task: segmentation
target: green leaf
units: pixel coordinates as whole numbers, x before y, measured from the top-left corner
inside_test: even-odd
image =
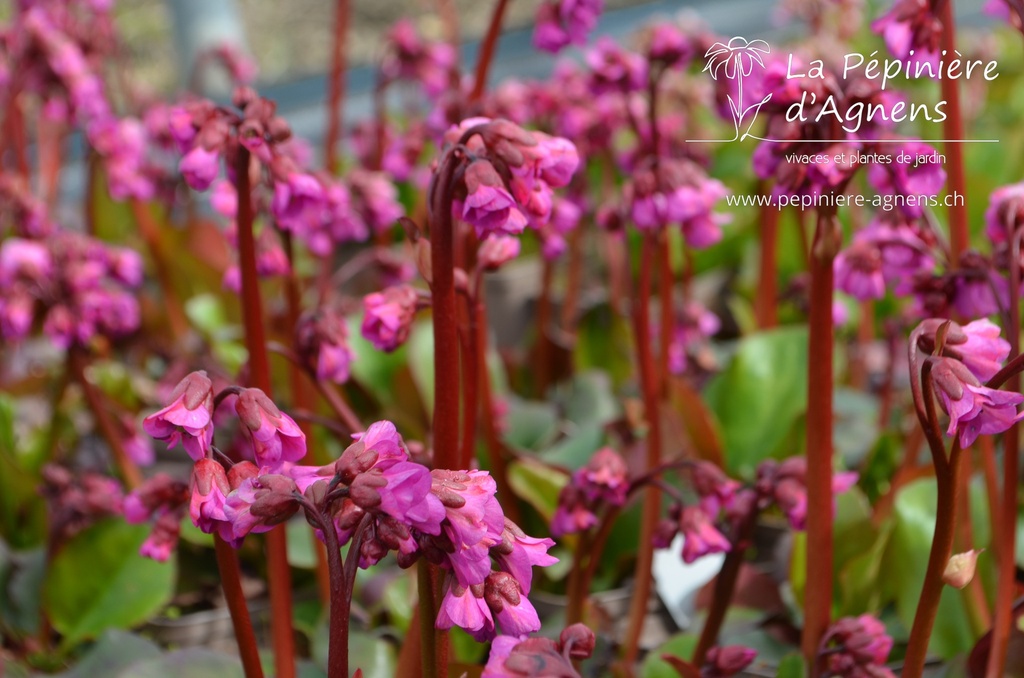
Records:
[[[60,674],[55,678],[94,678],[100,676],[115,676],[128,667],[136,663],[160,657],[161,652],[158,646],[148,639],[118,629],[110,629],[104,633],[96,643],[87,651],[79,662],[69,671]]]
[[[16,632],[27,635],[38,633],[41,620],[41,593],[46,570],[46,553],[43,547],[21,552],[6,552],[6,547],[0,541],[0,556],[8,563],[0,563],[0,605],[0,625]]]
[[[537,455],[540,459],[549,464],[571,470],[575,470],[585,465],[602,445],[605,439],[603,427],[592,425],[572,433]]]
[[[550,521],[557,507],[558,496],[568,480],[568,476],[551,468],[547,465],[528,457],[524,457],[510,463],[508,468],[509,482],[512,490],[520,497],[536,509],[546,521]]]
[[[692,656],[698,640],[696,635],[688,633],[683,633],[671,637],[664,643],[650,652],[645,659],[641,667],[641,678],[679,678],[678,672],[669,664],[661,659],[661,655],[669,655],[678,657],[688,661]]]
[[[175,562],[159,563],[142,557],[137,552],[150,531],[147,526],[128,525],[117,517],[97,524],[72,538],[57,555],[52,564],[44,589],[44,604],[55,628],[63,634],[65,646],[95,636],[112,627],[129,627],[145,620],[160,610],[172,595],[175,581]]]
[[[608,374],[614,384],[621,385],[631,378],[634,369],[633,358],[633,337],[628,321],[607,304],[602,304],[587,311],[580,320],[577,326],[577,339],[573,351],[573,360],[575,371],[579,373],[592,369],[599,369]]]
[[[376,634],[355,630],[350,633],[349,647],[350,651],[349,659],[350,675],[358,669],[362,669],[364,678],[394,678],[397,660],[392,644]],[[319,627],[312,641],[312,657],[319,666],[326,668],[328,660],[329,638],[329,627],[325,620]]]
[[[806,666],[802,656],[797,653],[791,653],[784,657],[779,663],[776,674],[776,678],[803,678],[807,675]]]
[[[898,617],[907,628],[911,627],[923,583],[934,530],[937,496],[935,479],[923,479],[907,485],[897,495],[894,506],[895,527],[884,558],[888,584],[893,587]],[[930,652],[946,659],[971,649],[975,640],[970,628],[969,619],[960,591],[944,586],[929,646]]]
[[[294,518],[286,523],[287,550],[289,564],[293,567],[304,569],[315,569],[317,565],[317,558],[315,548],[315,538],[313,534],[313,529],[304,518]]]
[[[240,661],[235,657],[201,648],[189,648],[169,653],[157,658],[135,662],[117,674],[107,674],[120,678],[243,678],[244,674]]]
[[[505,442],[515,448],[538,451],[551,444],[559,434],[559,420],[555,405],[546,402],[509,399],[510,408],[507,417],[507,429],[504,435]]]
[[[598,370],[591,370],[574,375],[570,382],[562,386],[556,393],[556,400],[564,406],[564,418],[580,427],[601,426],[617,418],[620,414],[618,402],[612,391],[610,379],[606,373]]]
[[[788,327],[753,335],[740,341],[738,350],[729,364],[708,386],[705,395],[708,405],[721,424],[727,468],[731,475],[752,476],[758,463],[778,452],[795,422],[806,411],[807,353],[807,330],[803,327]]]

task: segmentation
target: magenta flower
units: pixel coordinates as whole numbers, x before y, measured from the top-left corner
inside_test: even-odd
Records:
[[[499,568],[513,576],[525,594],[529,594],[532,583],[532,566],[544,567],[559,562],[557,558],[548,554],[548,550],[555,545],[552,539],[529,537],[514,523],[506,518],[501,543],[491,547],[491,553]]]
[[[226,519],[232,529],[230,543],[237,548],[247,534],[267,532],[277,525],[289,519],[299,509],[294,497],[298,487],[292,478],[277,474],[252,475],[259,472],[252,466],[247,466],[243,472],[246,477],[238,482],[231,482],[234,489],[227,496],[223,508]],[[233,470],[242,464],[236,464]],[[229,481],[233,480],[229,472]]]
[[[758,467],[756,484],[762,507],[775,503],[783,513],[794,530],[802,530],[806,529],[807,503],[806,472],[806,457],[790,457],[780,463],[769,461],[764,462]],[[832,494],[837,495],[847,491],[857,482],[858,474],[854,472],[839,472],[832,476]]]
[[[169,448],[173,448],[181,439],[186,451],[194,461],[198,461],[208,454],[212,442],[213,428],[212,420],[213,406],[212,383],[204,371],[191,372],[176,386],[170,397],[171,403],[161,410],[145,418],[143,422],[143,430],[155,439],[167,441]]]
[[[494,572],[487,577],[484,589],[484,598],[498,626],[504,635],[523,636],[539,630],[541,625],[537,612],[526,596],[516,578],[506,572]]]
[[[376,349],[388,352],[394,351],[408,339],[417,305],[418,296],[415,289],[407,285],[396,285],[382,291],[366,295],[363,300],[365,314],[361,328],[362,334]]]
[[[201,145],[195,147],[182,158],[179,164],[179,170],[188,185],[195,190],[204,191],[208,189],[218,175],[220,154],[216,151],[204,149]]]
[[[834,269],[835,287],[861,301],[884,298],[886,289],[885,280],[882,270],[882,255],[878,248],[872,243],[862,240],[855,240],[850,246],[840,252],[834,260]]]
[[[453,471],[436,469],[431,472],[433,479],[433,493],[445,507],[446,519],[442,527],[443,533],[455,549],[448,554],[447,563],[454,573],[459,585],[472,586],[483,582],[491,570],[489,553],[491,548],[502,543],[505,521],[503,512],[495,497],[496,483],[485,471]]]
[[[969,323],[961,328],[967,338],[966,342],[955,344],[947,342],[947,348],[952,350],[977,379],[984,381],[991,379],[1001,368],[1011,349],[1009,342],[1000,337],[1000,328],[986,318]]]
[[[647,84],[648,70],[646,60],[640,55],[624,49],[609,37],[602,37],[597,42],[594,48],[586,54],[586,63],[592,73],[590,85],[593,93],[599,95],[607,92],[628,93],[642,90]]]
[[[560,678],[578,678],[579,674],[573,665],[573,660],[581,660],[591,657],[595,647],[595,637],[593,632],[582,624],[573,624],[562,631],[557,640],[542,637],[530,638],[502,635],[493,640],[488,661],[482,673],[482,678],[523,678],[541,676],[556,676]]]
[[[603,0],[553,0],[543,3],[537,10],[533,40],[534,44],[538,49],[552,53],[557,53],[570,44],[585,45],[588,35],[596,25],[603,8]]]
[[[1005,186],[996,189],[991,195],[989,205],[985,213],[986,229],[986,235],[995,243],[1003,243],[1008,242],[1012,234],[1024,224],[1024,182]]]
[[[158,517],[150,534],[140,547],[139,554],[144,557],[160,562],[166,562],[174,551],[177,546],[180,536],[181,515],[175,512],[164,512]]]
[[[337,310],[324,306],[316,312],[304,315],[300,320],[296,332],[296,349],[306,364],[312,366],[318,380],[341,384],[348,380],[350,373],[350,366],[356,356],[348,344],[348,333],[344,317]]]
[[[591,459],[586,466],[577,470],[559,495],[558,505],[552,519],[551,532],[556,537],[586,530],[598,523],[597,513],[608,507],[616,507],[624,504],[629,487],[629,481],[625,462],[617,452],[610,448],[601,448]]]
[[[450,581],[448,589],[442,601],[434,628],[447,629],[457,626],[465,630],[479,642],[485,642],[494,637],[495,627],[490,609],[484,598],[484,583],[465,588],[455,581]]]
[[[227,519],[224,510],[227,495],[232,491],[222,464],[206,457],[196,462],[191,474],[189,513],[194,525],[207,534],[226,525]]]
[[[679,528],[684,538],[682,556],[684,563],[692,563],[706,555],[731,551],[732,546],[728,539],[714,527],[710,516],[701,508],[696,506],[687,506],[682,508],[679,517]]]
[[[932,3],[928,0],[896,0],[888,13],[875,20],[871,25],[872,31],[881,34],[889,50],[897,59],[913,65],[915,70],[926,67],[922,74],[937,75],[940,56],[940,47],[942,23],[934,13]]]
[[[735,644],[734,646],[716,646],[709,649],[705,657],[704,664],[701,669],[701,678],[730,678],[738,674],[751,664],[757,655],[757,650]]]
[[[504,183],[492,164],[485,160],[478,160],[469,164],[465,172],[466,196],[462,202],[461,218],[476,228],[477,236],[481,239],[491,234],[515,234],[521,232],[526,222],[510,218],[511,211],[515,209],[516,203],[511,193],[504,187]]]
[[[478,248],[477,261],[479,266],[483,269],[489,271],[497,270],[510,261],[516,258],[519,254],[521,245],[519,239],[505,235],[490,235],[483,240]]]
[[[828,629],[822,641],[820,652],[829,675],[845,678],[859,678],[864,675],[880,678],[895,678],[895,674],[884,666],[893,645],[893,640],[886,632],[884,624],[868,614],[859,617],[848,617],[840,619]]]
[[[324,193],[320,182],[312,175],[300,172],[290,172],[285,181],[275,181],[274,192],[271,204],[271,212],[282,228],[304,234],[312,222],[317,221],[324,202]]]
[[[246,440],[251,444],[256,463],[261,468],[279,469],[284,462],[298,462],[306,455],[305,436],[299,427],[288,415],[281,412],[262,390],[255,388],[242,389],[235,403],[235,409],[242,424],[241,431]]]
[[[934,390],[943,409],[950,417],[947,435],[958,435],[961,448],[966,449],[982,434],[992,434],[1004,432],[1023,417],[1024,413],[1018,414],[1016,406],[1024,402],[1024,395],[985,387],[978,380],[962,362],[946,357],[932,357],[932,374]]]
[[[909,217],[918,218],[922,215],[921,203],[923,198],[937,196],[945,185],[946,175],[939,156],[932,146],[917,140],[908,140],[904,143],[894,145],[889,154],[893,161],[887,165],[873,163],[868,167],[867,176],[870,183],[881,195],[895,195],[917,198],[901,202],[899,209]],[[923,157],[931,158],[933,161],[917,163],[917,159]],[[898,158],[904,158],[907,162],[899,162]]]

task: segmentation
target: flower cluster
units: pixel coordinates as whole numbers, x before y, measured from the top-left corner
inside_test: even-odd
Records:
[[[327,381],[339,384],[346,382],[350,374],[350,366],[356,356],[348,344],[348,333],[345,318],[338,309],[327,304],[302,316],[296,328],[295,348],[303,363],[316,375],[317,380]]]
[[[920,277],[929,275],[936,265],[933,255],[934,235],[916,219],[909,219],[898,213],[891,212],[883,214],[854,234],[851,244],[838,254],[834,262],[836,288],[860,300],[883,298],[888,287],[898,295],[910,295]]]
[[[920,350],[934,352],[923,360],[921,370],[927,368],[934,393],[943,409],[950,417],[946,435],[957,436],[961,448],[968,448],[979,435],[1001,433],[1023,418],[1024,413],[1017,413],[1017,406],[1024,402],[1024,395],[985,387],[982,382],[993,378],[1010,352],[1010,345],[999,336],[1000,328],[986,320],[975,321],[962,327],[956,323],[939,319],[930,319],[923,322],[912,335]],[[941,341],[937,338],[941,331],[945,335]]]
[[[123,497],[122,487],[113,479],[92,471],[84,471],[76,474],[67,468],[53,464],[47,464],[42,471],[42,484],[40,491],[49,504],[49,530],[54,538],[65,539],[77,534],[98,520],[121,513]]]
[[[457,55],[453,47],[447,43],[425,41],[417,32],[412,23],[407,20],[400,20],[392,26],[386,37],[389,50],[381,66],[381,73],[386,80],[395,80],[402,79],[421,84],[426,94],[432,98],[437,98],[450,86],[453,70],[456,66]]]
[[[392,423],[379,421],[360,434],[335,463],[325,466],[298,465],[306,453],[305,437],[299,427],[259,389],[230,387],[215,397],[210,380],[201,371],[188,375],[171,394],[171,404],[144,420],[146,432],[173,445],[182,440],[195,462],[187,498],[191,519],[202,531],[217,534],[237,547],[248,534],[268,531],[303,508],[326,542],[330,530],[340,545],[352,542],[364,569],[377,563],[390,551],[397,552],[399,564],[406,568],[422,557],[446,570],[445,594],[436,622],[439,629],[459,625],[481,640],[492,638],[497,626],[510,635],[524,635],[540,628],[538,615],[526,597],[531,587],[533,566],[557,562],[547,552],[552,540],[531,538],[506,518],[495,497],[496,483],[485,471],[431,470],[410,460],[408,449]],[[212,456],[213,407],[230,395],[236,396],[234,407],[249,457],[227,469]],[[154,499],[150,490],[133,499],[134,517],[162,516],[173,513],[164,494]]]
[[[700,368],[708,369],[714,366],[713,358],[708,355],[708,342],[720,329],[721,323],[718,317],[698,301],[689,301],[677,312],[672,334],[672,341],[667,347],[670,373],[677,375],[687,372],[692,359]]]
[[[933,73],[937,72],[940,58],[942,23],[935,13],[935,4],[926,0],[896,0],[888,12],[873,22],[871,26],[873,31],[882,35],[889,50],[895,57],[906,63],[917,65],[930,65]]]
[[[595,452],[588,463],[573,474],[568,484],[561,490],[556,510],[551,523],[551,534],[556,537],[589,529],[598,523],[598,513],[607,509],[622,506],[626,501],[630,486],[625,462],[616,450],[606,447]]]
[[[488,660],[481,678],[515,678],[531,676],[558,676],[562,678],[578,678],[580,674],[576,670],[574,662],[589,658],[594,651],[596,640],[593,632],[582,624],[577,623],[568,627],[561,632],[557,641],[547,638],[522,638],[506,635],[499,636],[493,640]]]
[[[595,27],[603,8],[603,0],[550,0],[541,4],[536,12],[533,43],[539,49],[552,53],[557,53],[570,44],[585,45],[588,35]]]
[[[166,561],[177,546],[180,535],[180,526],[188,504],[190,494],[188,485],[179,481],[164,473],[158,473],[147,480],[125,497],[122,508],[126,521],[131,524],[138,524],[153,521],[153,529],[140,548],[140,555],[159,561]]]
[[[886,632],[885,625],[870,615],[862,615],[858,617],[848,617],[840,619],[828,629],[822,641],[819,658],[828,675],[844,678],[895,678],[895,673],[884,666],[893,645],[893,640]]]
[[[140,286],[143,276],[142,260],[137,253],[129,249],[112,246],[78,233],[62,230],[43,240],[9,238],[0,245],[0,290],[4,291],[0,303],[0,335],[9,340],[20,340],[29,333],[38,308],[43,319],[43,332],[57,345],[63,348],[87,344],[96,334],[118,339],[133,332],[139,327],[140,315],[138,302],[131,290]]]
[[[475,227],[478,237],[483,238],[491,234],[518,234],[528,225],[539,229],[552,219],[553,189],[567,185],[580,162],[576,147],[568,140],[538,132],[528,132],[508,120],[482,118],[468,118],[445,134],[446,148],[450,151],[459,144],[465,148],[465,168],[462,179],[456,186],[453,205],[454,215]]]

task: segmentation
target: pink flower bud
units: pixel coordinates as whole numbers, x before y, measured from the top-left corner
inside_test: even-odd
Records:
[[[978,555],[984,550],[972,550],[962,553],[952,555],[947,563],[942,576],[943,581],[947,584],[958,589],[962,589],[968,585],[973,578],[975,574]]]

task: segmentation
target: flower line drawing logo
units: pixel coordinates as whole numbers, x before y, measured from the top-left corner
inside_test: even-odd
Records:
[[[760,101],[745,108],[743,100],[743,80],[751,75],[755,65],[761,68],[765,66],[762,55],[767,56],[771,52],[770,47],[766,41],[759,39],[749,41],[742,37],[737,36],[730,39],[728,43],[716,42],[708,49],[705,55],[706,63],[704,71],[709,73],[713,79],[717,80],[720,73],[727,79],[737,81],[737,95],[735,101],[731,94],[727,96],[732,114],[735,131],[734,137],[728,141],[742,140],[750,136],[750,131],[762,106],[771,99],[771,92]],[[740,130],[749,114],[749,120],[741,137]]]

